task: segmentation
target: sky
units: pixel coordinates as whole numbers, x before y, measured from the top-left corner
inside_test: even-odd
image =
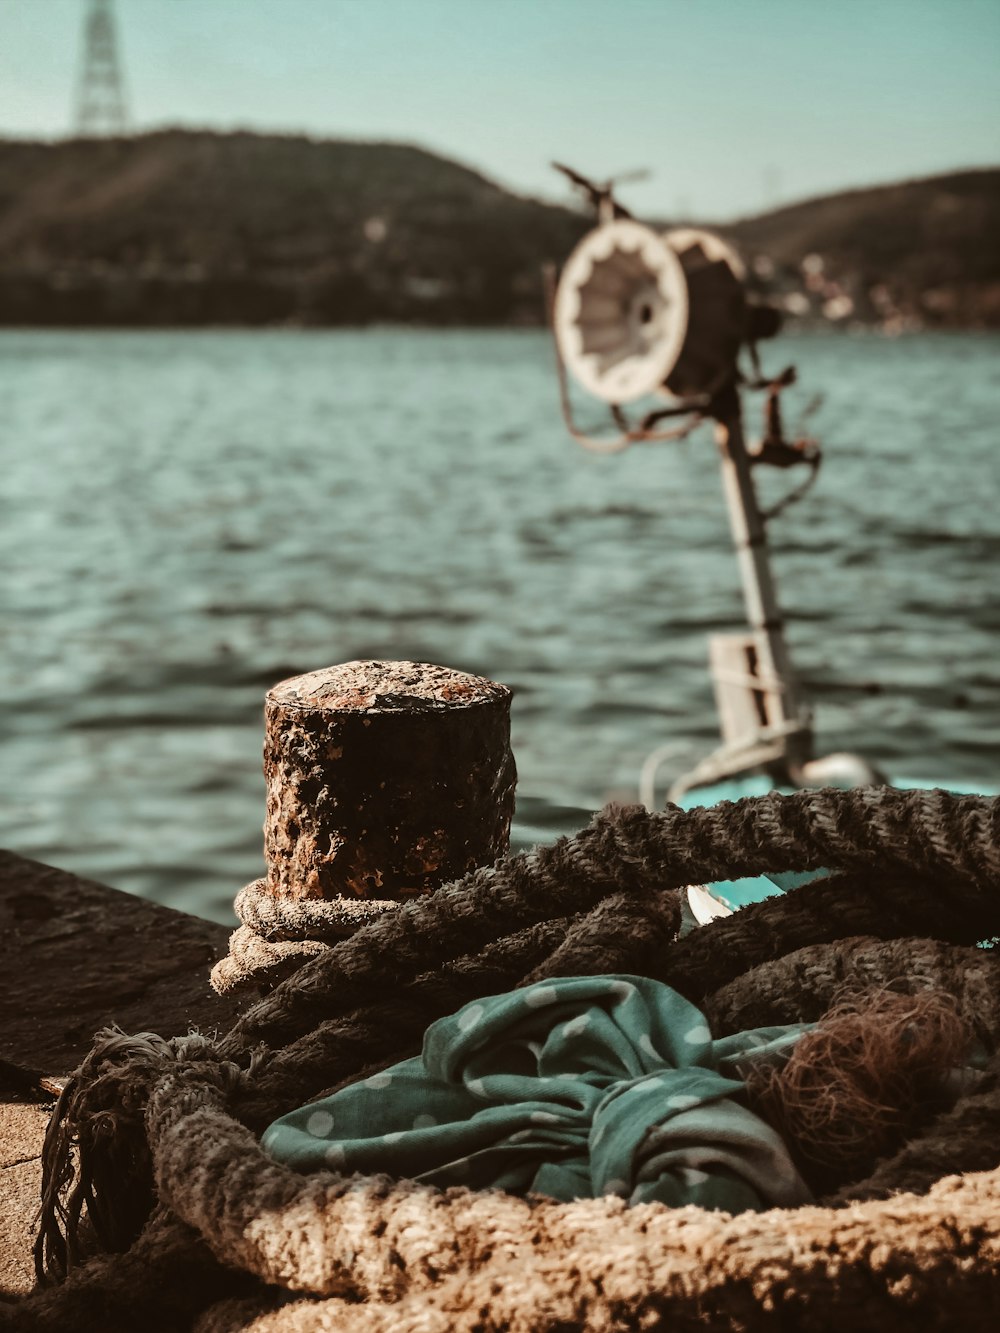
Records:
[[[622,187],[622,198],[638,213],[724,220],[829,191],[1000,161],[1000,0],[114,0],[133,127],[139,130],[174,124],[414,142],[474,167],[511,189],[551,199],[567,197],[549,162],[558,158],[595,177],[647,167],[650,179]],[[86,0],[0,0],[0,135],[58,137],[70,131]]]

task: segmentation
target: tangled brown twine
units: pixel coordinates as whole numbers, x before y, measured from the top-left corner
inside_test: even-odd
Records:
[[[784,1065],[758,1065],[747,1080],[750,1103],[776,1127],[801,1161],[810,1184],[824,1193],[840,1182],[869,1174],[878,1158],[897,1146],[933,1112],[948,1105],[948,1075],[959,1066],[971,1044],[971,1034],[961,1018],[955,996],[935,989],[912,995],[886,990],[865,991],[842,999],[822,1017],[817,1027],[799,1040]]]
[[[1000,1246],[1000,957],[975,942],[1000,935],[1000,802],[974,797],[869,789],[776,795],[696,811],[609,809],[578,836],[483,870],[376,920],[310,961],[247,1012],[222,1040],[104,1037],[70,1083],[54,1118],[44,1156],[46,1198],[37,1253],[40,1269],[66,1281],[17,1308],[18,1329],[173,1330],[457,1330],[532,1333],[580,1328],[839,1328],[848,1317],[857,1329],[992,1327]],[[927,1121],[865,1180],[843,1183],[829,1206],[735,1216],[602,1199],[570,1203],[319,1172],[303,1177],[265,1157],[256,1135],[269,1120],[313,1096],[416,1051],[426,1024],[471,998],[547,976],[631,970],[667,981],[702,1007],[719,1034],[763,1022],[816,1021],[845,987],[947,991],[991,1056],[982,1084]],[[825,865],[829,877],[678,940],[678,887],[691,882]],[[79,1263],[89,1217],[92,1249],[125,1251]],[[937,938],[913,939],[911,921]]]

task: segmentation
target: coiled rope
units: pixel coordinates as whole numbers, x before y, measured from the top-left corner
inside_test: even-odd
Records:
[[[1000,1043],[1000,959],[975,943],[1000,934],[1000,801],[944,793],[867,789],[774,795],[696,811],[608,809],[578,836],[500,863],[381,917],[310,961],[247,1012],[223,1040],[104,1037],[66,1089],[47,1138],[40,1267],[68,1281],[18,1307],[19,1329],[78,1328],[131,1329],[141,1308],[143,1329],[282,1329],[557,1329],[604,1326],[831,1328],[849,1318],[857,1328],[945,1327],[944,1313],[973,1327],[992,1314],[1000,1240],[1000,1093],[995,1062],[983,1082],[871,1177],[841,1190],[829,1206],[738,1217],[601,1200],[567,1204],[323,1173],[300,1176],[261,1154],[254,1132],[301,1101],[413,1052],[427,1023],[468,999],[547,976],[632,969],[668,982],[705,1007],[720,1032],[755,1023],[817,1017],[843,984],[949,989],[992,1053]],[[831,876],[677,940],[679,887],[691,882],[825,866]],[[85,1209],[100,1248],[130,1251],[78,1267]],[[142,1290],[170,1273],[170,1298],[153,1309]],[[900,939],[917,925],[937,939]]]

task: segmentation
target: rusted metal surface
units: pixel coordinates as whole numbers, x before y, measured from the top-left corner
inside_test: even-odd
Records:
[[[429,664],[362,661],[340,665],[281,682],[266,695],[264,765],[267,793],[265,849],[271,891],[289,898],[402,898],[422,893],[477,866],[491,863],[507,849],[517,775],[509,743],[510,690],[481,677]]]
[[[187,1032],[192,1025],[204,1030],[227,1029],[236,1014],[236,1004],[213,993],[207,980],[212,963],[227,951],[228,929],[5,851],[0,851],[0,955],[4,981],[0,994],[0,1063],[39,1086],[53,1087],[82,1060],[96,1030],[115,1021],[126,1031],[152,1030],[168,1037]]]

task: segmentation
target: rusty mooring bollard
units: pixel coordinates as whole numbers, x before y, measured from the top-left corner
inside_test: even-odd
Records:
[[[509,742],[510,690],[496,682],[439,666],[408,662],[354,661],[283,681],[266,694],[264,764],[268,798],[264,829],[269,891],[286,899],[400,899],[420,894],[499,857],[507,850],[517,776]]]
[[[234,904],[242,923],[230,939],[229,953],[214,966],[210,980],[219,993],[273,987],[304,963],[407,898],[422,894],[479,866],[490,864],[507,850],[517,776],[509,742],[510,690],[496,682],[434,665],[405,662],[355,661],[282,681],[266,695],[264,762],[267,796],[264,830],[267,877],[243,887]]]
[[[215,965],[210,980],[219,993],[273,987],[308,960],[408,898],[422,894],[479,866],[490,864],[507,851],[517,776],[509,742],[510,690],[495,682],[438,666],[405,662],[355,661],[282,681],[266,694],[264,764],[268,795],[264,829],[267,877],[241,889],[235,905],[242,924],[230,938],[229,954]]]

